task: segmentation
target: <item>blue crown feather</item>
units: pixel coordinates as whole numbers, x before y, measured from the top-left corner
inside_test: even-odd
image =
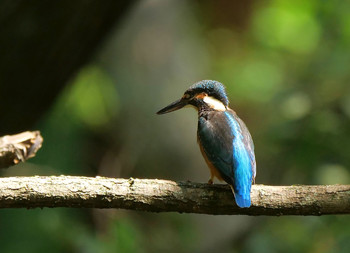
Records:
[[[221,83],[217,81],[211,80],[203,80],[201,81],[196,83],[189,87],[190,88],[186,91],[191,91],[198,92],[203,90],[204,91],[210,96],[212,96],[216,98],[222,102],[225,106],[228,106],[229,102],[224,85]]]

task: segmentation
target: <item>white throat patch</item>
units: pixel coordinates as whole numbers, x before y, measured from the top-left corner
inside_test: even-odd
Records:
[[[225,105],[222,102],[215,98],[211,96],[205,96],[203,99],[204,102],[211,108],[215,110],[221,111],[225,111],[226,109]]]

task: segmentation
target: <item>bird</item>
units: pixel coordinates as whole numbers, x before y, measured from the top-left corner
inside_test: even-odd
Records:
[[[241,208],[247,208],[251,206],[251,186],[255,183],[256,171],[256,163],[254,149],[254,144],[250,132],[245,124],[229,106],[229,100],[224,85],[218,81],[212,80],[202,80],[192,85],[186,90],[181,98],[170,104],[157,112],[157,114],[163,114],[175,111],[187,106],[194,107],[198,112],[198,117],[197,140],[202,154],[210,170],[210,175],[209,184],[213,184],[213,180],[216,178],[221,181],[225,181],[231,188],[234,195],[236,204]]]

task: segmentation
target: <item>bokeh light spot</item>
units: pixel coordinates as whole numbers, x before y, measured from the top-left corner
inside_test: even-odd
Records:
[[[313,16],[309,13],[297,8],[289,9],[274,7],[260,9],[255,16],[253,22],[253,32],[257,39],[266,45],[287,50],[296,53],[307,53],[315,49],[319,42],[321,30],[320,27]]]
[[[261,102],[265,102],[272,98],[278,90],[281,83],[283,79],[283,72],[281,69],[281,67],[276,64],[261,60],[254,59],[256,60],[249,60],[236,68],[235,69],[234,74],[230,73],[230,78],[233,79],[232,85],[228,86],[229,93],[231,90],[233,95],[237,97],[242,97],[242,98]]]
[[[105,72],[95,66],[88,66],[80,71],[73,82],[72,86],[67,93],[67,101],[66,105],[74,117],[93,128],[100,127],[106,124],[117,114],[119,107],[119,102],[118,95],[113,82]]]
[[[311,109],[311,102],[309,98],[305,93],[298,92],[293,94],[292,94],[282,103],[281,108],[282,114],[287,118],[292,120],[296,120],[301,118],[303,117],[309,113]]]

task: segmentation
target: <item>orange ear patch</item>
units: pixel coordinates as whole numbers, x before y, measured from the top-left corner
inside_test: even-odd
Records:
[[[204,92],[200,93],[195,96],[197,99],[205,99],[203,98],[209,95]]]

